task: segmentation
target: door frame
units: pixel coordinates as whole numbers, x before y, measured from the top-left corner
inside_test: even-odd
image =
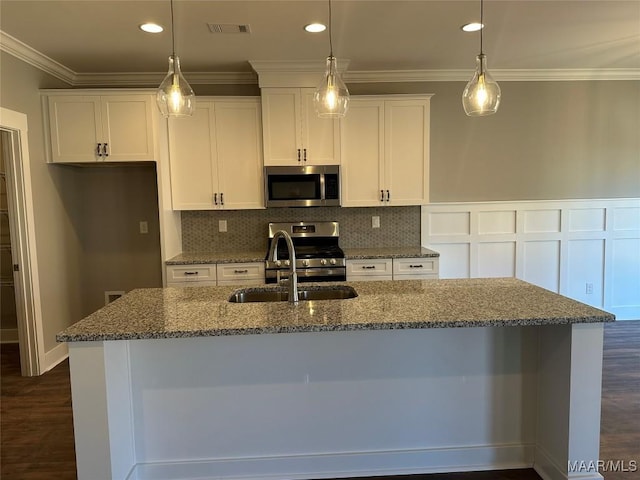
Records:
[[[26,114],[0,107],[0,129],[9,132],[11,136],[9,147],[11,155],[6,164],[7,191],[10,223],[11,228],[12,256],[14,264],[14,284],[16,296],[16,305],[20,351],[21,374],[25,376],[41,375],[45,357],[43,338],[42,317],[35,231],[34,211],[33,207],[28,142],[28,126]]]

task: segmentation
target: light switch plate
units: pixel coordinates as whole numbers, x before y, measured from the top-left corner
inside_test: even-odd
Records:
[[[139,225],[140,234],[148,234],[148,222],[146,221],[141,221],[140,220]]]
[[[378,216],[372,216],[372,228],[380,228],[380,217]]]
[[[219,232],[227,232],[227,220],[219,220]]]

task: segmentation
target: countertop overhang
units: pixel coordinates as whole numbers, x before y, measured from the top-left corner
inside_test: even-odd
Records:
[[[140,289],[134,290],[58,334],[57,341],[65,342],[172,338],[335,331],[520,326],[614,322],[614,315],[514,278],[488,279],[412,280],[369,282],[338,282],[354,287],[358,294],[357,298],[336,300],[302,301],[295,306],[286,302],[271,302],[235,304],[227,300],[239,287],[196,287]]]

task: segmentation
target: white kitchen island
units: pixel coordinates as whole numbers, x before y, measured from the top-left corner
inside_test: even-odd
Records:
[[[61,333],[58,339],[69,343],[78,479],[307,479],[534,467],[545,479],[601,479],[597,471],[569,472],[569,463],[597,464],[599,448],[603,323],[615,320],[612,315],[515,279],[445,280],[347,283],[360,294],[355,299],[300,302],[297,306],[282,302],[242,304],[228,303],[232,287],[202,287],[135,290]]]

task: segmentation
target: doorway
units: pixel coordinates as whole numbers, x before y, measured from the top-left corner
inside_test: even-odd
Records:
[[[6,339],[15,341],[15,332],[19,344],[21,373],[25,376],[41,375],[44,356],[39,284],[37,274],[37,259],[35,243],[33,208],[31,190],[30,171],[24,166],[29,165],[29,154],[27,136],[27,118],[24,114],[0,107],[0,147],[2,166],[3,198],[2,213],[3,219],[0,243],[2,250],[2,280],[8,291],[3,293],[2,301],[13,298],[12,311],[7,311],[7,318],[3,320],[3,331],[6,323],[7,334],[14,336]],[[9,313],[15,314],[15,319],[9,319]]]

